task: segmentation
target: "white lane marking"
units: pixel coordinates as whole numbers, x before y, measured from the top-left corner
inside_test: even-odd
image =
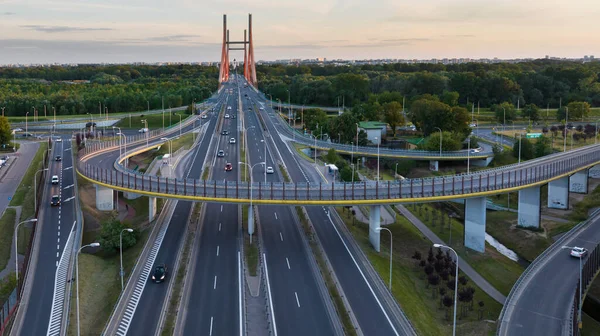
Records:
[[[57,244],[57,250],[60,250],[60,245]]]
[[[71,166],[69,167],[62,169],[64,170],[68,170],[74,168]]]
[[[60,254],[59,253],[58,251],[57,253],[57,258],[58,258]]]
[[[212,335],[213,323],[213,318],[211,315],[210,329],[209,334],[210,336]]]
[[[58,267],[59,261],[57,259],[56,263],[56,267]]]
[[[221,231],[221,223],[219,223],[219,231]]]
[[[276,212],[274,214],[275,216],[276,221],[278,218]]]
[[[289,264],[289,260],[286,256],[286,260],[288,268],[289,269],[291,270],[290,263]]]
[[[72,148],[68,148],[63,151],[67,152],[65,151],[70,151],[71,149]]]
[[[68,202],[74,199],[76,197],[72,196],[74,197],[71,197],[63,201],[64,202]]]
[[[65,297],[65,288],[67,281],[69,262],[73,242],[74,233],[72,230],[71,232],[65,246],[65,252],[57,263],[57,268],[55,273],[53,297],[50,318],[48,323],[47,334],[49,336],[59,336],[61,333],[61,325],[63,314],[63,309]],[[58,251],[57,256],[58,258]]]
[[[219,246],[217,246],[216,256],[219,256]]]
[[[284,241],[281,231],[280,233],[280,238],[282,242]]]
[[[217,283],[217,277],[215,274],[214,280],[214,284],[213,289],[216,289]]]
[[[221,213],[223,210],[223,205],[221,205]]]
[[[74,184],[72,184],[67,186],[63,189],[64,190],[74,187]]]
[[[242,280],[241,276],[242,276],[241,255],[241,253],[242,252],[238,251],[238,290],[239,312],[239,331],[240,335],[238,336],[243,336],[243,328],[242,309]]]
[[[60,243],[60,238],[57,238],[57,243]]]
[[[277,330],[275,316],[274,309],[272,301],[272,297],[271,293],[270,284],[268,273],[268,267],[267,262],[266,255],[267,254],[263,253],[263,256],[265,268],[265,274],[267,283],[267,287],[269,299],[269,305],[271,312],[273,331],[274,336],[277,336]]]
[[[293,292],[295,293],[296,301],[297,301],[297,305],[300,309],[300,305],[298,296],[297,292]]]

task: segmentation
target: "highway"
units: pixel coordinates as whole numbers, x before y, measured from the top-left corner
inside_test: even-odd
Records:
[[[356,260],[358,258],[353,255],[356,251],[348,249],[347,237],[342,237],[329,218],[324,208],[320,207],[306,207],[307,211],[325,251],[357,319],[363,334],[368,335],[410,335],[414,333],[407,319],[398,318],[398,312],[392,313],[394,309],[386,304],[378,287],[369,284]],[[264,103],[265,109],[262,113],[268,132],[286,164],[291,179],[295,182],[303,181],[308,183],[306,173],[302,171],[295,158],[281,138],[269,116],[272,112],[268,106]],[[260,102],[260,96],[254,94],[251,98]],[[255,113],[248,113],[254,116],[262,111],[255,109]]]
[[[12,329],[22,335],[41,335],[46,334],[49,328],[50,313],[55,292],[55,279],[58,263],[63,253],[66,242],[75,225],[75,205],[74,198],[76,191],[73,185],[74,181],[74,172],[70,141],[66,140],[61,142],[54,142],[53,156],[62,155],[62,161],[51,161],[40,207],[40,216],[37,226],[36,248],[32,252],[31,264],[28,273],[25,290],[29,292],[30,301],[19,310],[19,314],[23,314],[23,319],[17,319],[21,324]],[[50,199],[52,195],[59,195],[61,200],[60,206],[50,206]],[[52,175],[57,175],[60,181],[58,185],[50,185]]]
[[[273,205],[258,206],[258,211],[263,248],[265,253],[275,317],[277,333],[283,335],[334,335],[333,321],[338,318],[334,311],[330,311],[326,308],[323,295],[315,278],[320,273],[315,274],[308,261],[307,253],[313,253],[306,250],[302,242],[302,237],[295,216],[293,207]],[[243,97],[246,124],[245,128],[250,128],[247,135],[249,163],[256,166],[252,171],[254,181],[282,182],[281,174],[266,174],[264,165],[257,164],[266,160],[266,167],[272,167],[277,172],[280,168],[269,151],[265,154],[264,134],[260,123],[250,101]],[[251,95],[251,90],[246,88],[241,91],[245,94]]]
[[[584,247],[590,251],[600,242],[600,216],[596,214],[587,225],[573,236],[560,243],[561,246],[554,246],[535,273],[523,283],[523,288],[505,304],[505,314],[501,321],[498,335],[505,336],[544,336],[565,335],[570,327],[571,309],[576,288],[579,278],[579,268],[580,264],[578,259],[570,256],[570,250],[559,248],[563,246],[573,246]],[[581,261],[585,263],[585,259]]]
[[[186,280],[187,288],[183,300],[183,335],[230,335],[241,334],[240,308],[239,301],[239,287],[244,284],[239,282],[238,251],[239,253],[238,238],[239,226],[238,205],[226,204],[204,203],[205,211],[195,255]],[[222,130],[228,131],[230,135],[221,135],[218,129],[207,134],[214,137],[217,144],[215,151],[207,154],[211,159],[210,164],[212,168],[212,177],[217,180],[230,181],[238,181],[239,141],[235,144],[229,144],[230,137],[239,140],[238,119],[222,119]],[[225,106],[230,106],[232,110],[226,110],[217,117],[222,118],[226,114],[239,116],[237,92],[232,95],[227,95]],[[225,171],[225,164],[230,162],[233,166],[233,171]],[[224,150],[225,157],[217,157],[217,150]],[[234,88],[233,84],[227,84],[224,88]],[[221,120],[213,120],[216,125]]]

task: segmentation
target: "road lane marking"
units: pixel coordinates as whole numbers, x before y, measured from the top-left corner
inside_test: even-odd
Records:
[[[284,240],[282,236],[282,234],[280,231],[280,238],[283,243]]]
[[[60,243],[60,238],[57,238],[57,243]]]
[[[293,292],[295,293],[296,300],[297,302],[297,306],[300,308],[299,298],[298,297],[297,292]]]
[[[273,328],[273,332],[274,336],[277,336],[277,330],[275,316],[271,293],[270,284],[268,273],[268,265],[265,252],[263,255],[265,271],[265,272],[269,302],[269,306],[271,311],[272,324]]]
[[[223,210],[223,205],[221,205],[221,213]]]
[[[276,212],[274,214],[275,216],[276,221],[278,218]]]
[[[62,169],[64,170],[68,170],[74,168],[71,166],[69,167]]]
[[[286,260],[288,268],[289,269],[291,270],[290,263],[289,264],[289,260],[286,256]]]
[[[57,250],[60,250],[60,245],[57,244]]]
[[[217,246],[216,256],[219,256],[219,246]]]
[[[76,197],[72,196],[74,197],[71,197],[63,201],[64,202],[68,202],[74,199]]]
[[[72,184],[70,185],[65,187],[64,190],[74,187],[74,184]]]
[[[221,231],[221,223],[219,223],[219,231]]]
[[[217,283],[217,277],[215,274],[214,280],[214,284],[213,289],[216,289]]]
[[[58,258],[60,254],[59,253],[58,251],[57,253],[57,258]]]
[[[209,334],[210,336],[212,335],[213,323],[213,318],[211,315],[210,329]]]

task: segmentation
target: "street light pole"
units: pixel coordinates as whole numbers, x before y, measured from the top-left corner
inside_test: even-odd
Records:
[[[14,234],[15,238],[14,237],[15,255],[15,271],[16,283],[18,284],[19,277],[18,258],[18,250],[17,246],[18,242],[18,229],[21,224],[31,222],[37,222],[38,218],[34,218],[18,223],[15,228]]]
[[[241,161],[237,163],[240,164],[242,164],[248,167],[250,171],[250,181],[249,188],[250,204],[250,208],[252,208],[253,197],[252,196],[253,173],[253,168],[257,165],[261,164],[266,165],[266,162],[260,162],[256,163],[253,165],[252,166],[245,162],[241,162]],[[250,243],[252,243],[252,235],[250,235]],[[247,219],[250,220],[250,218]]]
[[[470,136],[466,139],[468,139],[468,144],[467,167],[467,174],[469,174],[470,170]]]
[[[48,169],[49,168],[45,168],[37,171],[34,175],[34,212],[36,211],[37,207],[37,178],[36,178],[38,173],[43,171],[47,171]]]
[[[564,139],[563,152],[566,152],[566,146],[567,140],[566,142],[566,137],[568,130],[568,107],[565,107],[566,111],[566,115],[564,128],[563,137]]]
[[[98,247],[101,245],[98,243],[92,243],[90,244],[82,246],[78,251],[77,251],[75,263],[76,267],[76,295],[77,317],[77,336],[80,336],[80,318],[79,299],[79,287],[78,266],[78,257],[82,249],[86,248],[87,247]]]
[[[391,230],[387,229],[389,228],[380,227],[375,230],[378,232],[382,231],[380,230],[385,230],[389,232],[390,234],[390,270],[389,289],[391,292],[392,288],[392,266],[393,246],[393,236]]]
[[[122,236],[123,232],[127,231],[128,232],[133,232],[133,229],[129,228],[127,228],[120,231],[120,245],[119,243],[120,250],[120,273],[122,292],[124,288],[124,274],[122,250]]]
[[[521,142],[522,136],[523,135],[519,134],[519,149],[518,164],[522,163],[521,162]]]
[[[440,244],[434,244],[433,246],[437,248],[445,248],[452,251],[455,255],[456,259],[455,260],[456,267],[455,276],[455,280],[454,301],[454,309],[453,330],[453,336],[456,336],[456,324],[457,306],[457,302],[458,280],[458,268],[459,270],[458,261],[458,255],[456,251],[452,248],[451,247]]]
[[[264,139],[260,139],[262,140],[260,141],[264,143],[264,149],[265,163],[267,162],[267,158],[266,145],[266,141]],[[264,177],[264,182],[266,185],[267,181],[266,170],[266,166],[265,164]]]
[[[28,116],[29,112],[30,111],[26,112],[26,116],[25,120],[26,124],[25,135],[27,138],[28,130]]]
[[[181,138],[182,134],[182,126],[181,119],[182,121],[181,117],[182,118],[181,114],[178,114],[180,120],[179,121],[179,127],[180,125],[179,130],[180,130],[179,135]]]
[[[579,259],[579,295],[578,316],[578,325],[579,323],[581,329],[581,311],[583,302],[582,301],[582,256],[580,256]],[[573,247],[569,246],[562,246],[561,249],[573,249]]]
[[[380,139],[377,138],[379,137],[374,137],[374,138],[377,142],[377,180],[379,183],[380,177],[380,169],[379,171],[380,165],[380,151],[379,149]]]

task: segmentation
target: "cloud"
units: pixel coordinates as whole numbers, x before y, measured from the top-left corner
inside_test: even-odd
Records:
[[[175,42],[190,41],[191,39],[201,37],[200,35],[192,35],[181,34],[177,35],[173,35],[163,36],[151,37],[144,39],[148,41],[167,42]]]
[[[0,14],[0,15],[7,16],[11,16],[17,14],[14,12],[4,12]]]
[[[261,44],[260,49],[276,49],[274,50],[281,49],[293,50],[300,49],[322,49],[326,48],[325,46],[317,44],[294,44],[292,45],[262,45]]]
[[[380,41],[385,42],[395,42],[406,43],[415,42],[430,41],[430,39],[428,38],[398,38],[394,39],[385,39]]]
[[[82,27],[64,26],[54,26],[32,25],[22,25],[20,27],[41,32],[50,33],[73,32],[79,32],[102,31],[107,31],[114,30],[111,28],[86,28]]]

